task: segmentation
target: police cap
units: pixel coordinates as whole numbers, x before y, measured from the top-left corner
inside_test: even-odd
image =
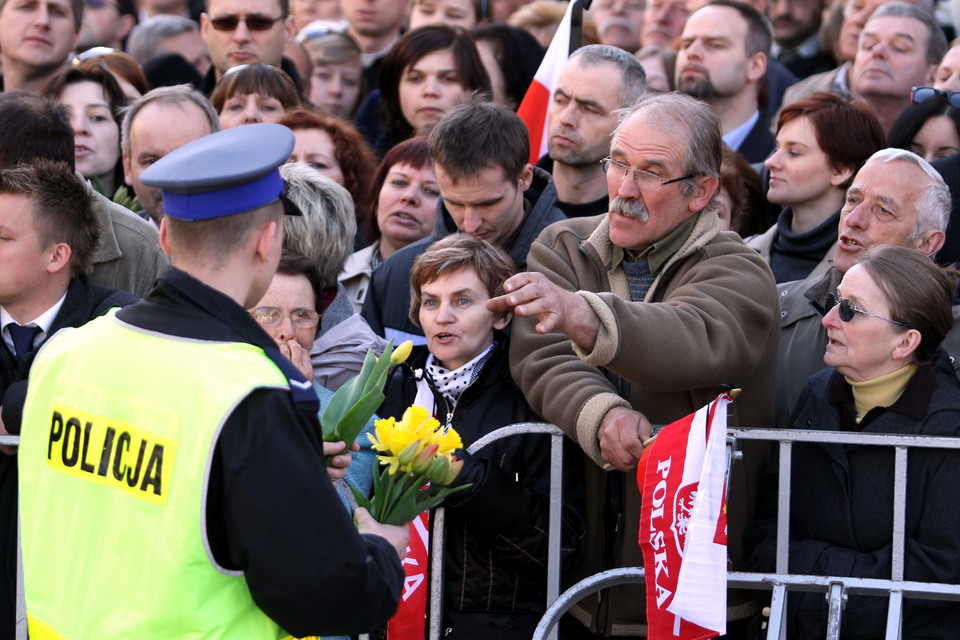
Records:
[[[164,213],[174,218],[186,220],[204,220],[249,211],[277,200],[283,196],[284,183],[278,169],[288,158],[294,147],[294,135],[286,126],[267,123],[258,123],[237,127],[214,133],[193,141],[171,152],[143,171],[140,178],[145,185],[162,188]]]

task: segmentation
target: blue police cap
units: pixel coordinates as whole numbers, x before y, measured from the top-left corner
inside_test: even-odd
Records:
[[[148,186],[163,188],[163,213],[174,218],[186,220],[204,220],[248,211],[277,200],[283,196],[284,183],[277,168],[288,160],[294,146],[294,136],[291,130],[281,124],[257,123],[224,130],[193,141],[171,152],[143,171],[139,179]]]

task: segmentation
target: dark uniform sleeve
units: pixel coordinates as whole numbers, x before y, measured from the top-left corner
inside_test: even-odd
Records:
[[[215,559],[226,568],[243,570],[255,603],[287,632],[296,636],[362,633],[384,625],[396,610],[404,575],[397,553],[383,537],[359,534],[332,487],[323,463],[322,445],[316,416],[297,410],[286,391],[262,388],[249,396],[229,415],[216,445],[208,489],[207,530]]]

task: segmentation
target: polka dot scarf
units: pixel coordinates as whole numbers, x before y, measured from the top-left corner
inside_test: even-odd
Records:
[[[425,364],[425,376],[432,382],[434,387],[455,407],[461,393],[466,388],[476,379],[492,355],[497,344],[495,340],[486,350],[470,361],[457,369],[451,371],[442,367],[430,353]]]

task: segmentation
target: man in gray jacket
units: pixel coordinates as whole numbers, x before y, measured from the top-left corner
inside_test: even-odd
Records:
[[[90,278],[93,283],[110,288],[123,290],[142,298],[152,287],[157,277],[170,262],[160,247],[157,230],[142,218],[98,193],[87,185],[99,229],[100,241],[94,253],[94,266]],[[19,90],[0,94],[0,168],[8,168],[37,158],[63,162],[73,169],[75,163],[73,130],[64,105],[32,92]],[[84,179],[77,174],[78,181]]]
[[[826,310],[822,299],[835,291],[844,273],[858,261],[863,252],[875,246],[891,244],[915,249],[932,257],[943,245],[951,210],[950,192],[940,175],[926,162],[911,152],[889,148],[875,152],[855,176],[840,215],[837,249],[833,257],[833,267],[822,277],[784,283],[778,286],[781,321],[780,355],[775,397],[774,427],[786,427],[794,404],[811,375],[826,367],[823,359],[828,336],[820,321]],[[943,345],[949,351],[958,338],[952,331]]]

